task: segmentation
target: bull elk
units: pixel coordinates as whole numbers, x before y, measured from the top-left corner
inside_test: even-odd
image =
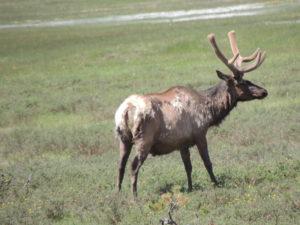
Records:
[[[153,156],[167,154],[179,149],[186,172],[188,184],[188,190],[192,191],[192,181],[191,177],[192,169],[189,148],[196,145],[212,182],[217,185],[218,182],[214,175],[211,161],[208,153],[206,135],[208,128],[212,126],[219,125],[222,121],[239,102],[265,98],[267,95],[267,90],[254,84],[247,80],[243,79],[244,74],[252,71],[259,67],[263,62],[265,58],[265,53],[258,49],[251,55],[246,57],[241,56],[237,45],[235,31],[230,31],[228,35],[233,56],[229,61],[218,47],[214,34],[209,34],[208,39],[213,48],[216,55],[232,72],[228,75],[216,70],[221,82],[215,86],[203,91],[197,91],[189,87],[177,86],[171,88],[163,92],[141,95],[131,95],[120,105],[115,114],[116,132],[119,140],[120,156],[117,187],[120,192],[125,170],[125,167],[133,145],[136,147],[136,154],[131,164],[131,186],[134,197],[137,197],[137,180],[139,170],[150,152]]]

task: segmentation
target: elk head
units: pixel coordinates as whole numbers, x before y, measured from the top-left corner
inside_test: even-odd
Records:
[[[267,90],[263,88],[258,86],[247,80],[243,79],[244,74],[252,71],[259,67],[263,62],[266,56],[266,53],[261,51],[259,48],[251,55],[243,58],[240,54],[237,44],[235,33],[234,31],[230,31],[228,34],[229,39],[233,56],[229,61],[220,50],[216,42],[214,34],[209,34],[208,38],[217,56],[230,70],[232,74],[228,75],[221,72],[217,70],[217,74],[220,79],[225,80],[228,85],[229,89],[234,92],[236,96],[238,101],[246,101],[254,99],[262,99],[268,95]],[[252,62],[252,63],[246,65],[242,65],[242,64]]]

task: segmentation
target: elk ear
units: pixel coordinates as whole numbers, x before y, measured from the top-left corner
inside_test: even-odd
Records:
[[[218,70],[216,70],[216,72],[219,78],[227,82],[232,79],[231,78],[230,76],[225,74]]]

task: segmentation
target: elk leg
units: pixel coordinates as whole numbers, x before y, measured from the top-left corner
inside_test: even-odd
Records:
[[[187,175],[188,183],[188,191],[192,191],[192,180],[191,176],[192,170],[192,166],[190,158],[190,153],[188,148],[183,148],[179,150],[181,151],[180,152],[182,160],[184,164],[185,170]]]
[[[217,181],[213,172],[213,169],[211,161],[209,155],[207,147],[207,142],[205,137],[203,138],[196,143],[198,144],[196,144],[201,157],[212,182],[214,182],[215,185],[218,185],[218,181]]]
[[[118,173],[117,186],[119,192],[121,189],[121,187],[124,176],[126,164],[128,160],[132,147],[132,143],[128,142],[123,142],[121,139],[120,142],[120,147],[119,145],[120,151],[119,169]]]
[[[148,154],[148,151],[143,151],[147,149],[140,149],[135,157],[132,162],[131,167],[131,184],[133,196],[136,198],[137,196],[137,186],[138,174],[139,170],[143,163],[146,159]]]

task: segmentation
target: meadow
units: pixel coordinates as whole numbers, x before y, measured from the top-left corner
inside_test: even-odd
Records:
[[[168,218],[169,203],[173,202],[178,206],[171,215],[179,225],[264,224],[299,224],[300,218],[300,126],[300,44],[300,4],[295,1],[263,1],[267,4],[278,5],[278,9],[254,16],[172,23],[141,23],[89,25],[11,29],[0,29],[0,224],[6,225],[19,224],[81,224],[129,224],[160,224],[159,219]],[[140,171],[138,185],[138,201],[134,202],[130,191],[129,164],[127,168],[121,194],[115,194],[115,184],[119,154],[117,141],[114,132],[114,113],[119,104],[130,94],[163,91],[171,86],[180,85],[192,86],[196,89],[205,89],[219,83],[215,70],[228,71],[215,56],[206,38],[207,34],[214,32],[221,48],[229,55],[230,49],[226,33],[235,29],[242,54],[247,55],[259,47],[267,52],[267,59],[259,69],[246,75],[246,78],[266,88],[270,94],[265,100],[241,103],[219,127],[212,128],[207,135],[210,155],[216,175],[223,187],[215,188],[211,182],[196,149],[191,149],[193,169],[194,190],[187,193],[187,180],[179,152],[164,156],[148,158]],[[20,23],[35,20],[82,18],[144,12],[199,8],[245,3],[247,1],[181,1],[115,0],[87,1],[79,0],[75,3],[48,0],[12,1],[5,0],[0,3],[0,24]]]

